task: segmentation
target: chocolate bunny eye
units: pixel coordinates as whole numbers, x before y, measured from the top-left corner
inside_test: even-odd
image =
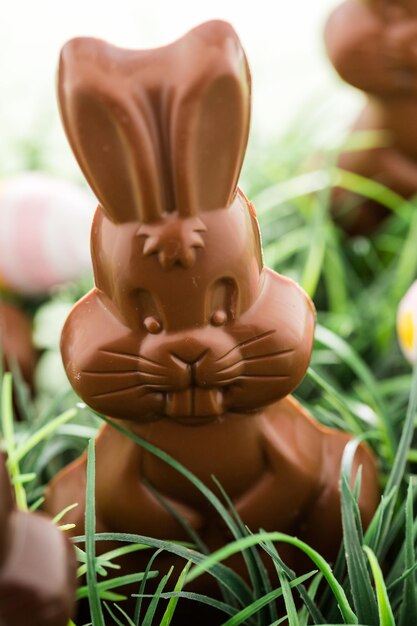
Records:
[[[159,334],[162,330],[162,326],[161,322],[156,319],[155,317],[149,316],[144,319],[143,324],[148,333],[155,334]]]
[[[215,326],[221,326],[225,324],[227,320],[227,313],[223,310],[216,310],[212,315],[210,320],[212,325]]]
[[[219,279],[210,287],[208,303],[208,318],[212,326],[221,326],[227,323],[227,321],[236,318],[237,286],[235,280],[229,277]]]

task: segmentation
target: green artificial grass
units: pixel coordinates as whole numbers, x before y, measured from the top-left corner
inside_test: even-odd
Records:
[[[26,419],[18,423],[13,422],[12,381],[10,374],[4,374],[1,390],[1,418],[2,446],[8,454],[8,467],[20,509],[40,508],[44,486],[57,471],[79,455],[88,443],[86,535],[73,539],[79,563],[79,599],[88,598],[93,626],[116,624],[154,626],[157,614],[160,626],[170,626],[179,601],[212,606],[224,612],[224,626],[271,626],[285,622],[292,626],[355,624],[366,626],[415,626],[417,622],[416,550],[417,516],[415,512],[417,445],[414,435],[417,410],[417,366],[413,372],[398,350],[395,325],[397,305],[417,274],[417,203],[405,201],[382,185],[337,169],[334,149],[317,157],[318,168],[299,169],[312,146],[303,146],[291,132],[262,159],[249,157],[242,185],[257,208],[262,231],[266,264],[300,282],[316,303],[318,321],[313,358],[305,380],[295,394],[320,423],[351,432],[354,438],[344,452],[340,481],[343,542],[336,564],[329,564],[316,551],[295,537],[245,527],[215,477],[211,486],[203,484],[173,458],[114,423],[108,422],[181,473],[203,493],[230,531],[232,541],[212,555],[191,528],[187,545],[137,535],[95,532],[94,497],[94,434],[104,419],[81,404],[65,384],[58,392],[31,402],[18,372],[14,371],[15,400]],[[331,188],[335,184],[382,203],[392,214],[372,237],[347,238],[329,216]],[[364,533],[358,513],[357,495],[361,478],[351,488],[349,477],[355,447],[364,439],[373,450],[380,464],[382,500],[368,529]],[[299,577],[280,559],[280,545],[288,543],[305,553],[311,561],[311,571]],[[149,562],[144,572],[123,574],[117,558],[136,550],[149,550]],[[187,584],[207,571],[216,579],[222,595],[214,599],[188,591]],[[38,335],[48,336],[41,323],[42,308],[75,301],[83,289],[73,285],[56,294],[38,309]],[[183,570],[159,576],[154,560],[161,551],[183,559]],[[242,551],[248,573],[247,582],[224,563],[225,558]],[[270,579],[262,566],[261,553],[270,559],[277,573],[278,587]],[[357,150],[381,139],[371,134],[353,138],[352,144]],[[123,604],[127,591],[137,599],[134,614],[127,614]],[[95,541],[112,541],[112,549],[97,556]],[[57,350],[48,337],[43,346],[47,352]],[[148,580],[156,591],[150,594]]]

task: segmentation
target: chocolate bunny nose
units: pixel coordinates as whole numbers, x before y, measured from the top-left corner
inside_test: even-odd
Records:
[[[199,341],[192,338],[187,338],[178,346],[178,350],[173,351],[173,355],[178,359],[186,364],[191,365],[196,363],[208,352],[208,348],[202,345]]]

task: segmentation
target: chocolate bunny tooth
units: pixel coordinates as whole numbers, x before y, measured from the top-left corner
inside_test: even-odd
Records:
[[[237,186],[248,135],[250,112],[250,74],[242,47],[231,25],[216,21],[203,24],[169,46],[150,51],[123,50],[93,39],[77,39],[64,46],[59,69],[59,97],[64,125],[76,157],[100,202],[92,227],[92,252],[96,287],[73,308],[62,334],[62,358],[72,385],[85,402],[173,456],[209,486],[215,474],[244,520],[254,530],[261,528],[297,533],[333,559],[341,537],[338,485],[341,455],[349,435],[319,426],[289,395],[306,373],[313,344],[315,314],[312,302],[294,282],[263,267],[259,233],[254,208]],[[183,527],[155,496],[155,491],[194,527],[210,547],[220,546],[229,538],[206,499],[184,477],[108,425],[103,426],[96,443],[96,506],[98,530],[131,532],[178,540],[188,540]],[[86,459],[85,455],[55,478],[47,492],[46,509],[54,514],[73,502],[84,502]],[[360,504],[365,525],[369,521],[379,497],[374,459],[364,445],[359,447],[355,466],[364,466]],[[66,514],[65,521],[77,523],[76,534],[83,531],[83,506]],[[301,564],[297,554],[288,550],[287,559],[293,565]],[[137,567],[143,566],[143,556],[135,556]]]
[[[365,107],[354,125],[353,130],[362,131],[380,131],[384,133],[384,145],[376,148],[342,153],[339,163],[342,168],[380,182],[406,198],[413,196],[417,190],[417,0],[346,0],[330,15],[325,32],[325,41],[328,53],[336,70],[345,81],[365,92],[367,99]],[[341,223],[353,233],[371,233],[386,215],[387,211],[375,203],[360,201],[357,207],[341,217]],[[342,211],[346,194],[335,195],[335,213]]]
[[[66,538],[44,515],[26,513],[15,510],[9,478],[6,469],[4,456],[0,453],[0,625],[5,626],[67,626],[74,607],[75,591],[75,554]]]

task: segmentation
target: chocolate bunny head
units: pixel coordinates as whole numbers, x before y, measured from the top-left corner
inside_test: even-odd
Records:
[[[204,423],[227,413],[249,413],[291,392],[304,376],[311,352],[314,320],[312,305],[295,284],[263,268],[259,232],[253,206],[236,186],[248,138],[250,111],[250,76],[244,52],[231,25],[217,21],[204,24],[169,46],[151,51],[123,50],[94,39],[74,39],[64,47],[59,68],[59,97],[63,122],[74,153],[100,203],[92,228],[92,251],[96,288],[76,305],[65,326],[62,341],[64,363],[73,386],[90,406],[112,417],[143,421],[166,418],[189,424]]]

